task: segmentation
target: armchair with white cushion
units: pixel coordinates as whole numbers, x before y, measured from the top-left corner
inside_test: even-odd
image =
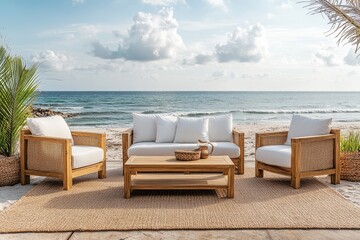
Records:
[[[264,176],[264,170],[280,174],[291,176],[291,186],[296,189],[300,188],[300,179],[320,175],[330,175],[332,184],[340,184],[340,168],[339,164],[340,144],[340,129],[330,129],[331,119],[318,119],[310,118],[299,115],[294,115],[291,122],[289,131],[256,134],[255,169],[255,176],[261,178]]]
[[[98,172],[98,178],[106,178],[106,133],[97,133],[77,131],[71,131],[62,117],[58,116],[53,117],[37,118],[31,118],[27,120],[28,129],[21,130],[20,148],[21,162],[21,184],[29,184],[31,175],[59,178],[63,180],[63,186],[64,190],[70,190],[72,187],[72,179],[76,177],[95,172]]]

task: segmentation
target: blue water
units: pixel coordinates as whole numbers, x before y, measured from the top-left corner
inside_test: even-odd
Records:
[[[135,112],[148,114],[157,113],[169,113],[180,116],[204,116],[232,112],[235,124],[246,124],[276,122],[286,122],[290,120],[293,113],[305,114],[310,116],[325,117],[332,117],[335,122],[360,122],[360,92],[40,92],[35,105],[36,107],[48,108],[62,112],[77,113],[77,116],[66,120],[71,126],[93,126],[102,127],[106,126],[119,127],[126,127],[131,125],[132,121],[131,113]]]

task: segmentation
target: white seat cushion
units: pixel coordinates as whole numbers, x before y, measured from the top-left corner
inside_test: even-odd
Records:
[[[136,143],[130,146],[128,150],[128,155],[131,156],[174,156],[174,150],[193,150],[199,147],[198,146],[197,143],[166,143],[144,142]],[[218,156],[223,155],[227,155],[231,158],[236,158],[240,156],[240,150],[238,146],[233,143],[229,142],[217,142],[213,143],[215,147],[214,151],[212,155]]]
[[[291,168],[291,146],[283,145],[272,145],[268,146],[265,146],[261,147],[256,150],[256,159],[259,161],[269,165],[273,165],[282,167]]]
[[[39,136],[53,137],[60,138],[71,139],[72,144],[73,144],[73,140],[70,129],[69,128],[63,117],[59,116],[51,116],[51,117],[29,118],[27,120],[27,124],[32,135]]]
[[[74,169],[91,165],[102,161],[104,156],[104,152],[102,148],[90,146],[72,146],[72,168]]]

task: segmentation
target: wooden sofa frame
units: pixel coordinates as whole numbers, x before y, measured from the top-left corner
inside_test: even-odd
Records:
[[[20,156],[21,178],[21,185],[30,184],[30,175],[58,178],[63,180],[63,189],[68,190],[72,189],[72,179],[76,177],[95,172],[98,172],[98,178],[106,178],[106,133],[95,133],[76,131],[70,131],[74,140],[74,144],[77,145],[94,146],[102,148],[104,151],[104,156],[102,162],[79,168],[72,169],[72,148],[71,139],[67,139],[41,136],[33,136],[28,129],[21,129],[20,146]],[[31,169],[28,167],[29,155],[29,151],[33,151],[31,155],[36,156],[32,161],[36,162],[36,169]],[[45,147],[47,152],[46,156],[42,155],[39,149],[44,150]],[[48,166],[51,170],[47,170]]]
[[[266,164],[255,159],[255,173],[256,177],[262,178],[264,170],[280,174],[286,175],[291,177],[291,186],[296,189],[300,188],[300,179],[302,178],[320,175],[331,175],[331,184],[340,184],[340,165],[339,161],[340,155],[340,129],[331,129],[330,134],[315,136],[292,138],[291,141],[291,168],[288,168],[271,165]],[[288,131],[282,131],[284,132],[262,133],[256,133],[256,149],[263,146],[272,145],[283,145],[287,139]]]
[[[244,140],[244,133],[237,131],[239,130],[233,129],[232,136],[233,134],[233,141],[240,149],[240,156],[237,158],[232,158],[232,162],[233,161],[235,165],[235,169],[237,174],[244,174],[244,145],[245,147]],[[126,162],[129,158],[128,154],[128,150],[133,143],[133,129],[131,128],[123,132],[122,133],[122,144],[123,164],[123,169]]]

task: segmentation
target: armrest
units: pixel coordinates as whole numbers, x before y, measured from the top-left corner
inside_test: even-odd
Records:
[[[244,133],[237,130],[238,129],[233,129],[233,141],[240,149],[240,157],[238,162],[237,163],[237,172],[240,174],[244,174],[244,168],[245,160],[244,162],[245,156],[245,140]]]
[[[292,165],[294,166],[302,172],[305,171],[314,171],[319,170],[339,168],[340,141],[340,129],[332,129],[330,134],[292,138],[291,144],[292,148]]]
[[[35,170],[39,171],[50,172],[63,173],[66,166],[71,166],[71,139],[60,138],[28,135],[22,134],[20,143],[21,145],[21,167],[22,171],[29,170]]]
[[[71,140],[72,139],[60,138],[52,137],[40,136],[28,135],[24,135],[24,139],[30,141],[48,142],[57,143],[65,145],[70,144]]]
[[[72,136],[74,140],[74,144],[76,145],[93,146],[99,147],[105,149],[106,143],[106,133],[85,132],[79,131],[71,131]]]
[[[255,147],[258,148],[262,146],[273,145],[280,145],[284,144],[287,138],[288,132],[289,131],[282,131],[280,132],[261,133],[256,133],[256,143]]]
[[[233,136],[233,142],[241,148],[243,148],[244,140],[244,133],[239,131],[238,130],[234,128],[232,132]]]
[[[337,137],[333,134],[325,134],[325,135],[307,136],[303,137],[299,137],[293,138],[291,139],[291,143],[303,143],[307,142],[322,141],[331,139],[335,139]]]
[[[131,145],[132,145],[133,137],[133,129],[131,128],[129,129],[128,129],[123,132],[122,133],[122,145],[123,163],[125,163],[127,161],[128,157],[128,150]]]

